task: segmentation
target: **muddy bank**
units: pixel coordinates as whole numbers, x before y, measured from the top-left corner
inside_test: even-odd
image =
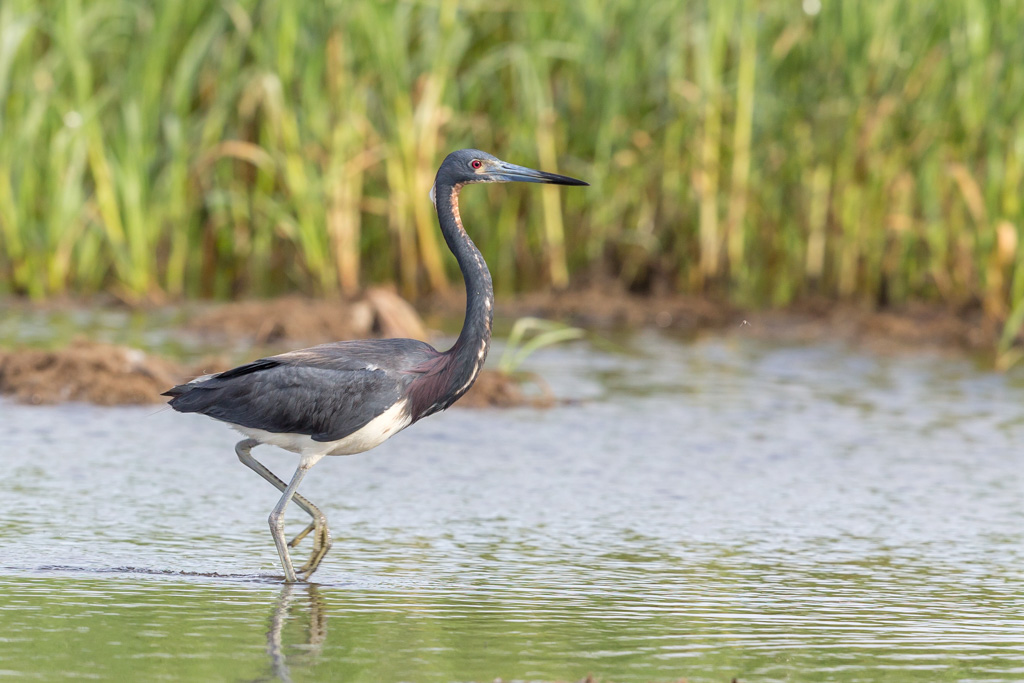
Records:
[[[995,353],[1002,330],[1001,323],[983,315],[980,309],[952,310],[943,307],[918,304],[877,311],[849,304],[815,304],[811,303],[784,310],[750,313],[733,323],[731,333],[778,341],[801,343],[842,340],[877,353],[906,353],[920,350],[983,353]]]
[[[591,330],[657,328],[684,335],[707,333],[733,334],[781,342],[801,343],[844,341],[878,352],[900,352],[921,349],[990,352],[996,348],[1002,329],[1001,323],[985,316],[979,307],[957,310],[935,305],[915,304],[878,310],[850,303],[812,300],[781,309],[747,311],[713,298],[686,296],[640,296],[613,290],[588,289],[557,292],[538,292],[496,301],[496,318],[510,320],[525,316],[540,317]],[[430,341],[425,325],[414,307],[389,289],[371,289],[358,299],[347,301],[326,301],[295,297],[210,306],[185,325],[191,331],[262,343],[319,343],[336,340],[375,337],[407,337]],[[419,310],[455,322],[464,314],[464,296],[456,291],[450,295],[430,297],[419,304]]]
[[[921,349],[979,352],[993,352],[997,346],[1002,330],[1001,322],[985,316],[979,307],[956,310],[936,305],[916,304],[877,310],[855,304],[820,300],[803,302],[781,309],[746,311],[726,303],[703,297],[679,296],[639,296],[620,292],[593,289],[589,290],[531,294],[516,299],[496,302],[496,315],[511,318],[529,315],[552,319],[592,330],[628,329],[643,327],[662,329],[686,336],[709,332],[743,336],[788,343],[809,343],[827,341],[843,341],[877,352],[910,352]],[[446,300],[435,298],[429,303],[431,310],[456,315],[461,305],[456,297]]]
[[[104,405],[162,403],[168,399],[159,395],[168,388],[201,375],[225,370],[251,358],[207,357],[192,367],[133,348],[78,339],[62,349],[49,351],[32,349],[0,350],[0,393],[26,403],[49,404],[67,401],[83,401]],[[221,341],[243,342],[258,348],[292,348],[345,339],[402,337],[430,340],[426,327],[415,308],[387,288],[374,288],[353,299],[328,301],[292,296],[270,300],[206,305],[197,314],[189,315],[183,326],[186,331]],[[465,407],[549,406],[554,402],[542,382],[485,369],[472,389],[455,405]],[[524,390],[524,383],[536,390]]]
[[[996,348],[1002,331],[1002,321],[985,316],[979,305],[960,308],[918,303],[879,309],[847,302],[813,299],[782,308],[756,311],[745,310],[715,298],[683,295],[640,296],[613,289],[593,287],[557,292],[535,292],[496,300],[495,320],[508,321],[532,315],[595,331],[655,328],[685,336],[706,333],[736,334],[782,342],[846,341],[878,351],[912,351],[922,348],[990,352]],[[454,287],[448,295],[428,296],[413,306],[389,288],[372,288],[355,298],[327,300],[296,296],[231,303],[189,303],[176,307],[164,307],[166,325],[218,342],[229,341],[287,349],[345,339],[403,337],[433,341],[420,313],[449,322],[448,333],[454,332],[464,313],[464,294]],[[37,304],[17,299],[0,300],[0,307],[24,316],[33,312],[118,309],[101,298],[88,302],[62,300]],[[1024,343],[1024,336],[1017,334],[1017,345]]]
[[[195,366],[190,367],[132,348],[77,339],[65,348],[53,351],[30,349],[0,351],[0,395],[8,395],[21,402],[40,405],[72,401],[80,401],[103,405],[155,404],[167,402],[167,398],[159,394],[175,385],[204,374],[223,371],[232,366],[223,359],[206,359]],[[542,388],[541,394],[524,392],[522,380],[498,371],[484,370],[470,391],[455,405],[459,407],[500,408],[523,406],[548,407],[555,401],[541,381],[533,383]]]
[[[186,329],[201,334],[232,339],[240,339],[261,345],[292,343],[312,345],[332,341],[351,339],[400,337],[427,340],[429,336],[425,325],[413,306],[388,288],[371,288],[358,297],[349,299],[318,300],[295,296],[266,300],[254,300],[206,306],[186,323]]]
[[[502,299],[496,302],[496,315],[516,318],[529,315],[561,321],[577,327],[600,330],[649,327],[690,332],[723,329],[743,318],[740,310],[728,304],[703,297],[680,296],[639,296],[613,290],[588,289],[527,294],[512,300]],[[458,310],[458,303],[435,300],[434,304],[452,311]]]
[[[900,353],[927,350],[993,353],[1001,332],[1001,325],[975,308],[957,311],[921,304],[879,311],[848,304],[818,301],[778,310],[748,312],[702,297],[642,297],[607,291],[589,290],[527,295],[513,301],[498,301],[496,316],[509,320],[530,314],[594,330],[653,327],[687,335],[710,333],[743,336],[787,343],[848,342],[875,352]],[[162,402],[161,391],[199,375],[225,370],[237,363],[224,358],[207,358],[192,368],[136,349],[79,340],[58,351],[22,350],[0,352],[0,392],[24,402],[44,404],[65,401],[86,401],[103,405]],[[184,322],[185,330],[219,339],[290,348],[337,340],[372,337],[405,337],[428,339],[426,327],[413,307],[388,289],[371,289],[358,299],[329,301],[290,297],[271,300],[208,305]],[[456,406],[473,407],[551,406],[555,400],[540,379],[519,373],[513,376],[495,371],[484,371],[472,389]],[[456,322],[463,315],[464,298],[455,295],[424,302],[423,309]]]

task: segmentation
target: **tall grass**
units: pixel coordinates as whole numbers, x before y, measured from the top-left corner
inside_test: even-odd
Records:
[[[426,199],[436,165],[449,149],[475,145],[508,159],[583,177],[594,186],[582,193],[499,187],[465,197],[465,220],[506,290],[567,285],[572,277],[616,280],[633,291],[714,291],[746,305],[783,304],[811,294],[883,303],[921,299],[982,306],[993,317],[1024,321],[1024,272],[1019,245],[1024,144],[1024,6],[1003,0],[816,2],[582,0],[558,5],[538,0],[298,3],[285,0],[139,3],[129,0],[3,1],[0,11],[0,291],[36,297],[111,290],[126,299],[272,293],[296,289],[318,294],[354,290],[368,282],[393,280],[409,295],[444,289],[456,278]]]

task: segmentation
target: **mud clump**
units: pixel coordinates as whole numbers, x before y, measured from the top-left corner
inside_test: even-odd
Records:
[[[528,407],[547,408],[553,406],[556,400],[545,382],[534,374],[522,378],[497,370],[482,370],[471,388],[454,406],[469,408],[495,408]],[[541,395],[528,395],[524,390],[525,383],[533,383],[539,390]]]
[[[346,300],[318,300],[292,296],[263,301],[255,300],[219,305],[202,312],[187,324],[187,329],[204,334],[234,338],[250,339],[258,344],[265,345],[288,342],[302,342],[312,344],[341,340],[379,337],[383,338],[400,337],[426,340],[428,336],[424,323],[413,307],[391,290],[386,288],[371,288],[358,298]]]
[[[12,395],[19,401],[34,404],[51,404],[67,401],[85,401],[101,405],[140,404],[162,403],[165,399],[158,395],[180,381],[184,375],[180,367],[167,360],[149,355],[136,349],[82,340],[77,340],[65,348],[55,351],[34,350],[0,351],[0,394]]]

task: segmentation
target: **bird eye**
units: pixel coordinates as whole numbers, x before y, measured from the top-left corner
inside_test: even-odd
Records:
[[[482,167],[482,163],[479,159],[475,159],[470,162],[471,167],[474,169],[479,169]]]

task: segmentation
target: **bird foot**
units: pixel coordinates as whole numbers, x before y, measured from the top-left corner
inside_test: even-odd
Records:
[[[308,561],[303,564],[296,570],[297,574],[303,575],[303,579],[306,580],[314,573],[332,545],[332,541],[328,527],[324,524],[321,528],[316,530],[312,552]]]
[[[288,548],[295,548],[306,536],[317,529],[317,526],[315,522],[311,522],[305,529],[295,536],[292,540],[288,542]]]

